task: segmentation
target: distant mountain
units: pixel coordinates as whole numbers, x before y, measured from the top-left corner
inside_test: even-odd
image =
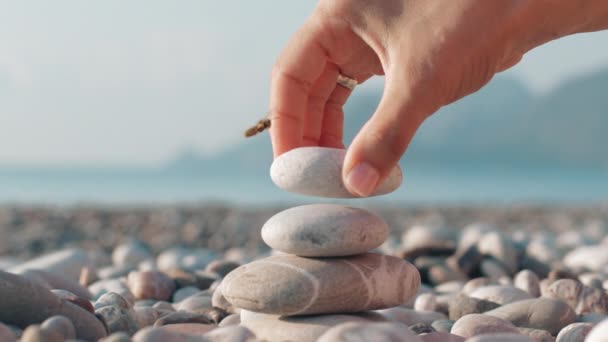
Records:
[[[535,98],[518,80],[502,77],[498,77],[480,91],[455,103],[445,107],[428,119],[420,129],[402,161],[410,165],[417,163],[444,165],[485,165],[523,169],[532,167],[553,168],[608,168],[608,153],[604,150],[608,143],[608,99],[608,70],[572,80],[544,96]],[[262,134],[209,158],[204,158],[192,153],[185,154],[168,165],[165,171],[173,173],[192,173],[231,177],[237,175],[266,176],[272,159],[271,145],[267,134]],[[347,145],[374,111],[381,97],[381,90],[373,91],[357,91],[345,106],[345,140]]]

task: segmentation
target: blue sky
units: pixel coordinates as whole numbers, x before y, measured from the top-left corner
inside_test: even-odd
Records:
[[[202,151],[216,152],[229,145],[240,142],[242,129],[264,115],[268,101],[268,76],[274,60],[291,34],[303,21],[316,3],[304,0],[210,1],[125,1],[107,0],[95,2],[71,1],[5,1],[0,16],[0,163],[54,164],[69,163],[153,164],[167,160],[185,147],[193,147]],[[567,78],[608,66],[608,32],[572,36],[530,52],[521,64],[506,73],[521,80],[535,93],[546,92]],[[381,80],[368,86],[381,88]]]

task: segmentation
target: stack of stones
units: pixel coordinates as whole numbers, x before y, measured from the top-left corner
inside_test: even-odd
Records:
[[[262,239],[276,251],[275,255],[241,266],[226,276],[220,287],[223,295],[232,305],[241,309],[241,321],[260,338],[268,340],[314,340],[333,325],[352,321],[359,322],[384,320],[379,314],[370,311],[402,305],[416,294],[420,286],[420,277],[416,268],[403,259],[369,252],[384,243],[390,233],[387,224],[377,215],[362,209],[333,204],[311,204],[292,208],[279,213],[267,221],[262,229]],[[277,158],[271,168],[272,179],[280,188],[302,194],[336,198],[349,198],[353,197],[345,188],[341,177],[345,151],[339,149],[307,147],[293,150]],[[395,168],[374,195],[391,192],[400,185],[402,176],[400,168]],[[281,327],[279,322],[292,325]],[[296,332],[298,326],[303,328]]]

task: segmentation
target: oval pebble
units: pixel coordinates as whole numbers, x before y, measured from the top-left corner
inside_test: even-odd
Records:
[[[586,337],[593,328],[593,324],[587,323],[573,323],[563,328],[562,328],[556,338],[555,342],[584,342]]]
[[[355,312],[392,307],[403,303],[417,292],[420,285],[420,277],[415,267],[407,262],[391,256],[369,253],[345,258],[326,258],[312,259],[288,255],[269,257],[240,267],[226,276],[221,287],[224,297],[236,307],[263,313],[286,315],[298,315],[341,312]]]
[[[166,300],[170,299],[176,287],[175,281],[162,272],[154,271],[134,271],[128,274],[127,283],[131,292],[132,292],[136,299],[147,299]]]
[[[455,322],[450,333],[468,338],[478,335],[493,333],[519,333],[517,327],[510,322],[506,320],[483,314],[470,314],[462,317]]]
[[[388,238],[389,229],[386,223],[378,216],[364,209],[348,207],[332,204],[314,204],[295,207],[283,211],[270,218],[264,225],[261,232],[264,242],[274,249],[285,253],[310,257],[328,257],[353,255],[367,252],[381,245]]]
[[[489,286],[479,287],[470,294],[470,297],[482,299],[497,303],[502,305],[522,300],[530,299],[533,297],[528,293],[515,287],[508,285],[491,285]]]
[[[54,331],[65,339],[67,340],[76,338],[76,334],[74,326],[71,320],[64,316],[52,316],[44,321],[41,325],[41,329],[49,331]]]
[[[298,194],[321,197],[338,198],[348,198],[359,197],[350,193],[343,184],[342,172],[346,150],[342,149],[319,147],[301,147],[284,153],[275,159],[271,166],[270,174],[274,183],[281,189]],[[384,181],[380,184],[372,196],[382,195],[392,192],[398,188],[402,181],[402,173],[399,166],[395,166]]]

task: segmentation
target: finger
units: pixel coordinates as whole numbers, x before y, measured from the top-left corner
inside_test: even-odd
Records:
[[[344,181],[349,191],[358,196],[368,196],[375,190],[377,186],[390,172],[400,159],[427,113],[420,105],[419,97],[408,91],[407,81],[403,79],[396,79],[387,77],[384,94],[378,107],[372,118],[368,121],[357,135],[348,150],[343,170]]]
[[[352,93],[352,90],[342,86],[336,85],[332,93],[328,99],[325,105],[321,134],[319,141],[319,146],[337,148],[344,148],[343,137],[344,115],[343,107]],[[357,79],[358,83],[362,83],[373,75],[369,74],[361,76]]]
[[[317,40],[318,28],[310,18],[304,25],[291,39],[274,66],[271,79],[270,116],[272,123],[270,133],[275,157],[294,148],[301,146],[303,135],[304,122],[309,94],[313,87],[313,83],[319,78],[325,67],[327,58],[322,45]]]
[[[338,77],[338,67],[331,62],[327,62],[324,71],[315,83],[309,95],[306,113],[304,121],[303,146],[319,146],[320,139],[324,120],[324,111],[329,98],[336,87],[336,80]]]

